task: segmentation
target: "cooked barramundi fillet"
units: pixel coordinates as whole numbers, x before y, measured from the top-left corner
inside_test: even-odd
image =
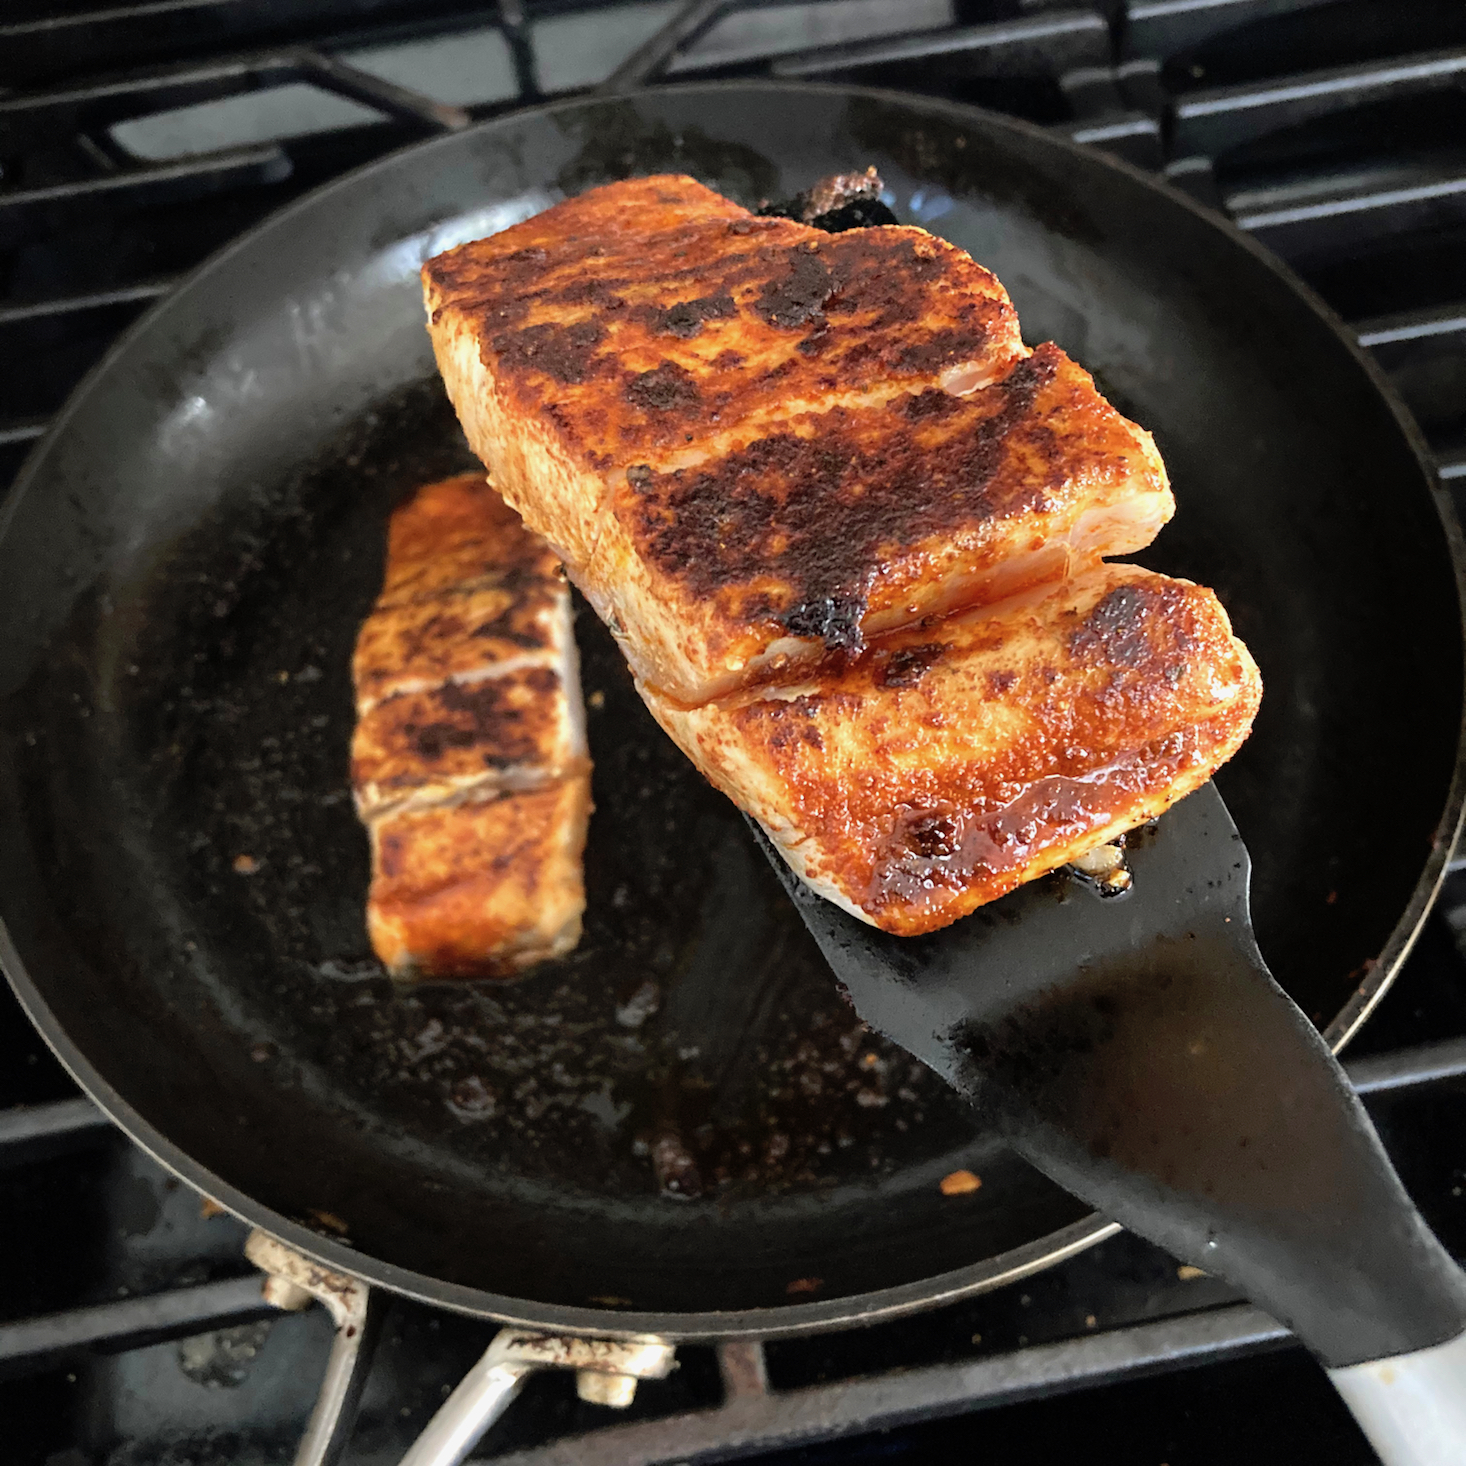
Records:
[[[876,226],[829,237],[792,221],[759,219],[685,178],[662,176],[599,188],[503,233],[438,256],[423,269],[433,348],[466,434],[508,499],[565,557],[567,570],[614,632],[657,719],[709,779],[764,825],[797,873],[830,900],[897,935],[930,931],[1148,820],[1206,780],[1245,740],[1260,699],[1259,673],[1210,590],[1103,560],[1147,546],[1175,509],[1152,438],[1108,405],[1087,373],[1052,343],[1027,350],[1003,287],[962,252],[912,228]]]
[[[812,665],[804,678],[779,681],[691,710],[642,689],[659,722],[713,783],[759,820],[790,864],[815,890],[865,920],[900,936],[928,932],[1152,818],[1207,780],[1247,737],[1262,692],[1258,670],[1211,590],[1129,566],[1104,565],[1057,587],[1035,588],[1001,604],[886,638],[861,658]]]
[[[445,682],[465,684],[485,675],[501,675],[512,667],[562,667],[574,653],[569,601],[555,552],[523,527],[523,521],[477,473],[443,481],[420,492],[391,517],[383,590],[358,636],[353,665],[359,718],[387,697],[439,688]]]
[[[581,860],[589,811],[589,766],[567,583],[555,555],[476,473],[426,486],[391,517],[383,592],[359,636],[354,663],[358,719],[352,747],[352,778],[359,813],[370,829],[374,865],[366,922],[378,957],[398,976],[505,975],[575,947],[584,900]]]
[[[460,802],[386,815],[371,823],[373,879],[367,926],[376,954],[393,973],[439,977],[508,975],[572,950],[579,938],[584,901],[582,854],[590,807],[588,777],[574,776],[520,793],[486,791]]]
[[[857,652],[867,639],[931,615],[985,603],[1149,543],[1174,509],[1164,470],[1150,437],[1103,402],[1088,375],[1051,344],[1029,354],[1003,287],[963,252],[915,228],[891,226],[829,235],[790,220],[758,218],[687,178],[667,176],[606,185],[501,233],[439,255],[423,268],[431,334],[443,376],[470,441],[506,498],[564,556],[569,573],[617,635],[641,683],[687,705],[704,702],[833,646]]]
[[[1171,512],[1172,500],[1153,447],[1095,392],[1091,378],[1053,345],[1044,345],[1015,366],[1002,382],[962,399],[934,387],[871,407],[792,418],[781,431],[698,466],[661,473],[634,471],[613,491],[595,551],[579,577],[597,608],[621,628],[625,651],[640,681],[684,703],[698,704],[828,648],[858,652],[868,639],[937,614],[984,604],[1097,563],[1101,555],[1148,544]]]

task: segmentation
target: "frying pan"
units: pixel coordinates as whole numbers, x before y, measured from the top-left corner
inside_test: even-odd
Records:
[[[1218,781],[1254,860],[1253,917],[1273,972],[1337,1047],[1388,985],[1425,917],[1459,820],[1462,644],[1457,541],[1414,429],[1343,329],[1281,267],[1239,234],[1137,172],[1024,125],[951,104],[844,87],[730,82],[523,112],[388,158],[302,200],[220,254],[122,339],[76,395],[21,472],[0,531],[0,961],[30,1015],[80,1083],[134,1140],[196,1187],[315,1261],[382,1287],[538,1331],[671,1341],[814,1331],[920,1309],[1020,1276],[1107,1236],[1111,1227],[1019,1161],[921,1067],[859,1029],[735,810],[702,785],[640,709],[618,656],[588,612],[578,622],[596,768],[585,938],[576,954],[516,984],[393,986],[372,961],[361,924],[368,855],[348,799],[349,652],[379,582],[385,516],[411,487],[471,462],[434,379],[416,282],[422,259],[615,176],[682,170],[751,205],[857,164],[879,169],[899,215],[966,246],[1008,285],[1030,340],[1055,339],[1094,372],[1113,402],[1154,431],[1176,486],[1179,513],[1143,561],[1216,587],[1269,688],[1254,736]],[[942,1196],[939,1178],[962,1167],[985,1180],[971,1201]]]

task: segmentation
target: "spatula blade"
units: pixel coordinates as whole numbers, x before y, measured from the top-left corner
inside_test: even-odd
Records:
[[[1273,980],[1258,951],[1247,914],[1250,861],[1220,795],[1210,784],[1177,805],[1130,846],[1132,889],[1109,899],[1062,873],[1032,883],[940,932],[906,940],[882,933],[813,894],[764,840],[790,895],[864,1022],[921,1059],[969,1099],[1024,1157],[1076,1195],[1186,1261],[1227,1278],[1295,1331],[1331,1367],[1378,1359],[1443,1342],[1466,1329],[1466,1281],[1411,1204],[1345,1076],[1314,1028]]]

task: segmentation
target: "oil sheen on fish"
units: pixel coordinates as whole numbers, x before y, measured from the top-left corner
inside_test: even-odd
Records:
[[[902,936],[931,930],[1155,816],[1205,781],[1246,739],[1261,693],[1257,670],[1212,591],[1131,566],[1101,565],[1061,584],[1030,589],[1009,601],[886,637],[858,660],[834,659],[690,710],[642,690],[657,719],[711,781],[762,823],[791,865],[823,896]]]

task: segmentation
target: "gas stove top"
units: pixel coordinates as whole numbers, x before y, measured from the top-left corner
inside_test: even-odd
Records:
[[[641,0],[603,5],[442,0],[192,0],[90,11],[83,0],[13,0],[0,27],[0,491],[72,387],[121,329],[213,250],[292,197],[411,140],[545,98],[675,79],[757,76],[854,80],[965,100],[1021,117],[1163,175],[1282,255],[1359,334],[1421,422],[1447,487],[1466,493],[1466,16],[1458,0],[1098,0],[1094,3],[838,0],[759,4]],[[1277,1326],[1218,1283],[1121,1234],[1043,1274],[912,1319],[812,1339],[679,1350],[679,1368],[619,1412],[579,1400],[567,1374],[537,1376],[474,1457],[549,1462],[989,1460],[1015,1466],[1073,1458],[1161,1466],[1371,1461],[1373,1457],[1323,1376]],[[7,994],[0,1001],[0,1231],[10,1263],[0,1284],[0,1407],[6,1460],[61,1466],[288,1462],[323,1372],[332,1326],[322,1309],[283,1314],[265,1306],[242,1252],[245,1232],[124,1141],[75,1090]],[[1449,875],[1441,903],[1397,983],[1350,1052],[1351,1069],[1408,1184],[1445,1243],[1466,1253],[1466,869]],[[395,1462],[493,1334],[494,1326],[393,1299],[346,1460]]]

